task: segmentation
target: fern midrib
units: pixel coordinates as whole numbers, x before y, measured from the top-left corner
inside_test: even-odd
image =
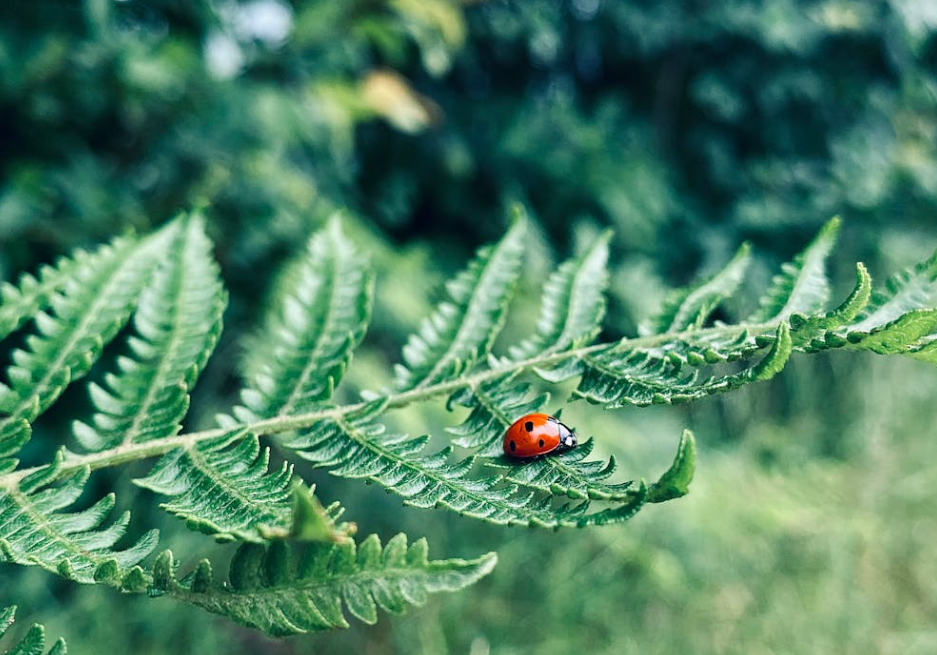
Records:
[[[162,455],[176,448],[185,448],[201,442],[222,437],[230,432],[230,428],[215,428],[139,443],[128,444],[86,455],[68,455],[58,468],[56,478],[61,477],[87,466],[92,470],[112,467]],[[425,387],[388,395],[388,408],[398,408],[422,400],[451,393],[461,388],[481,384],[489,380],[517,370],[526,370],[558,363],[569,358],[580,358],[608,347],[611,344],[594,344],[563,352],[546,354],[524,360],[509,363],[494,369],[486,369],[475,374]],[[275,417],[244,426],[249,431],[260,436],[280,433],[306,428],[324,419],[334,419],[367,407],[368,401],[328,408],[291,416]],[[628,345],[633,348],[648,347],[665,342],[711,335],[734,335],[747,331],[753,335],[772,333],[777,329],[778,322],[753,324],[746,323],[730,326],[716,326],[709,328],[626,339],[614,345]],[[37,466],[0,475],[0,489],[10,488],[27,476],[46,467]]]
[[[286,400],[276,412],[276,416],[284,416],[292,410],[304,389],[307,382],[311,376],[317,369],[327,335],[331,334],[335,315],[337,291],[338,262],[337,257],[328,257],[329,273],[329,300],[326,306],[326,312],[322,322],[322,329],[318,331],[318,336],[315,341],[315,345],[305,364],[298,380]]]
[[[20,397],[20,401],[8,415],[0,420],[0,431],[11,422],[22,419],[31,407],[35,397],[41,399],[48,391],[47,387],[49,383],[62,369],[66,360],[72,355],[75,345],[84,339],[89,326],[97,317],[98,312],[107,304],[112,288],[119,286],[117,282],[121,281],[119,272],[132,261],[124,258],[114,268],[106,283],[89,310],[85,312],[76,329],[37,383],[32,389],[32,393],[24,397]],[[28,417],[30,421],[36,417]]]

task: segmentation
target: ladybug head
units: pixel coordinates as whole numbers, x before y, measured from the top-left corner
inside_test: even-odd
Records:
[[[574,448],[578,444],[578,440],[574,430],[571,429],[563,423],[559,423],[559,427],[560,447],[566,449]]]

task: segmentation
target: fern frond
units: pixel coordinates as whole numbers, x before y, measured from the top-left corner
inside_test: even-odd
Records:
[[[619,346],[582,357],[582,374],[575,395],[610,409],[628,405],[677,404],[689,402],[712,394],[728,392],[754,381],[770,379],[784,367],[792,351],[792,342],[787,324],[782,322],[778,327],[772,346],[760,361],[737,373],[718,375],[703,375],[703,369],[684,366],[679,356],[674,357],[660,356],[652,351],[628,348],[627,340]],[[715,357],[724,358],[718,351],[710,349]],[[704,359],[700,364],[709,363]]]
[[[745,322],[758,324],[786,320],[795,312],[809,315],[821,311],[825,306],[830,294],[829,284],[825,271],[826,261],[835,244],[841,223],[840,218],[833,218],[825,225],[807,248],[792,261],[783,265],[781,274],[775,276],[770,289],[761,300],[759,309],[748,318]]]
[[[586,501],[573,504],[553,505],[554,496],[587,497],[589,485],[599,488],[600,478],[591,465],[576,466],[575,456],[569,460],[546,459],[548,467],[556,467],[557,492],[538,499],[533,492],[522,492],[502,474],[479,474],[474,471],[477,458],[472,456],[450,463],[451,446],[431,455],[422,454],[429,441],[428,437],[409,438],[402,434],[387,434],[384,426],[374,420],[383,410],[386,401],[379,400],[337,418],[320,421],[285,444],[318,467],[324,467],[337,476],[371,480],[403,498],[405,504],[421,508],[444,507],[465,515],[498,524],[550,527],[580,527],[624,521],[631,517],[645,502],[646,490],[643,486],[620,496],[621,487],[601,484],[602,488],[614,490],[606,498],[627,500],[607,509],[589,513],[590,503]],[[574,480],[563,487],[562,473]]]
[[[838,329],[853,322],[868,304],[871,298],[872,282],[868,271],[862,263],[856,263],[856,283],[854,289],[840,306],[822,315],[808,316],[798,313],[791,314],[790,320],[792,339],[795,350],[806,352],[813,352],[842,345],[843,337],[836,334]]]
[[[309,410],[330,399],[334,388],[340,380],[355,348],[363,337],[369,319],[373,281],[366,259],[343,234],[338,218],[334,217],[325,229],[313,236],[302,259],[294,270],[290,282],[291,291],[269,315],[262,330],[262,337],[255,340],[255,351],[250,360],[259,364],[249,374],[249,388],[241,394],[245,406],[234,411],[241,421],[252,421]]]
[[[934,341],[937,336],[937,310],[933,307],[937,302],[937,253],[929,259],[892,277],[885,283],[885,290],[871,294],[871,279],[862,264],[857,265],[857,282],[853,291],[841,307],[822,316],[805,316],[796,314],[791,317],[795,347],[805,352],[815,352],[828,349],[845,347],[883,354],[905,354],[927,361],[933,361]]]
[[[195,446],[177,449],[159,459],[147,477],[134,480],[135,484],[173,499],[160,505],[172,514],[185,520],[189,527],[214,536],[217,541],[241,540],[262,541],[258,526],[284,527],[289,525],[292,467],[286,463],[274,471],[269,471],[269,448],[261,449],[257,436],[246,436],[246,430],[237,428],[222,438]]]
[[[135,358],[123,357],[118,360],[118,373],[106,375],[104,387],[94,384],[89,387],[92,399],[98,410],[90,424],[76,421],[72,427],[77,440],[86,450],[97,451],[123,444],[140,443],[176,434],[189,407],[189,393],[218,340],[226,297],[219,278],[218,268],[211,256],[211,244],[205,234],[201,217],[193,216],[180,223],[167,247],[168,255],[157,268],[150,284],[144,289],[133,318],[137,335],[128,341]]]
[[[54,314],[39,312],[35,317],[38,333],[28,337],[26,349],[13,351],[13,364],[7,371],[10,386],[0,385],[0,460],[15,454],[30,438],[32,421],[50,406],[70,383],[87,373],[107,342],[112,339],[128,319],[136,299],[172,235],[172,228],[157,233],[138,245],[128,239],[121,239],[79,262],[61,291],[50,299]]]
[[[178,449],[160,458],[147,477],[135,480],[137,485],[173,498],[160,506],[185,521],[189,527],[214,536],[217,541],[236,540],[262,542],[273,537],[342,540],[351,529],[347,524],[336,526],[335,522],[342,510],[336,505],[324,511],[309,490],[295,483],[291,465],[285,463],[276,470],[269,471],[269,448],[261,449],[258,438],[242,428],[233,430],[222,438],[198,445]]]
[[[448,299],[440,303],[437,310],[422,323],[417,333],[411,336],[403,350],[404,365],[397,365],[395,388],[400,391],[422,388],[445,379],[450,379],[469,369],[474,363],[488,354],[504,323],[507,307],[519,277],[523,262],[526,221],[519,215],[505,237],[495,245],[482,248],[467,268],[446,284]]]
[[[750,245],[746,242],[739,249],[735,255],[723,269],[707,279],[697,283],[671,292],[664,301],[661,311],[642,326],[639,333],[646,335],[652,334],[675,333],[702,327],[719,305],[736,292],[743,279],[751,260]]]
[[[511,347],[509,351],[511,359],[520,360],[539,354],[561,351],[588,343],[599,333],[606,308],[605,292],[608,285],[608,243],[612,233],[606,232],[601,236],[581,255],[560,265],[549,277],[543,287],[541,310],[534,335],[517,346]]]
[[[43,626],[34,624],[23,638],[10,649],[2,651],[6,655],[42,655],[45,651],[45,630]],[[0,611],[0,640],[14,623],[16,607],[12,606]],[[52,648],[48,651],[47,655],[66,655],[66,646],[64,640],[60,638],[54,644]]]
[[[204,561],[186,578],[177,581],[172,553],[167,551],[159,557],[154,568],[154,593],[164,593],[276,637],[348,626],[342,606],[360,620],[370,624],[377,622],[377,608],[399,614],[409,605],[424,605],[428,594],[460,590],[488,574],[496,564],[496,555],[492,553],[474,560],[428,560],[426,542],[422,538],[408,548],[406,535],[398,534],[383,549],[377,536],[373,534],[356,547],[354,542],[332,545],[312,543],[297,557],[286,542],[275,542],[267,547],[255,544],[243,544],[231,561],[228,584],[214,582],[209,562]]]
[[[102,528],[115,503],[113,494],[104,497],[88,509],[70,513],[63,510],[74,504],[82,493],[89,475],[87,467],[56,483],[60,458],[55,463],[25,478],[17,485],[0,489],[0,560],[25,565],[36,565],[81,583],[105,583],[117,586],[133,585],[141,574],[138,564],[155,548],[158,538],[157,530],[149,531],[134,544],[122,550],[116,550],[112,547],[124,536],[129,519],[129,513],[125,513],[114,522]]]

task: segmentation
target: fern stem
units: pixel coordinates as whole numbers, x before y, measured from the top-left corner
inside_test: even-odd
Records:
[[[113,467],[159,456],[178,448],[187,448],[202,442],[219,438],[230,432],[230,426],[188,433],[141,443],[124,444],[113,448],[83,455],[68,453],[56,472],[56,478],[64,477],[86,467],[93,470]],[[387,395],[388,408],[400,408],[419,401],[450,394],[464,387],[476,387],[494,378],[516,371],[521,371],[556,364],[570,358],[580,358],[609,347],[608,344],[596,344],[556,353],[545,353],[525,360],[507,362],[500,366],[486,369],[464,377]],[[244,425],[248,431],[259,436],[288,432],[305,428],[325,419],[339,419],[366,406],[366,401],[352,404],[322,409],[289,416],[279,416]],[[752,335],[770,333],[777,329],[777,324],[743,324],[682,331],[621,340],[616,346],[626,345],[632,348],[644,348],[687,338],[712,335],[727,336],[748,330]],[[0,489],[15,489],[21,480],[45,467],[39,466],[14,471],[0,476]]]

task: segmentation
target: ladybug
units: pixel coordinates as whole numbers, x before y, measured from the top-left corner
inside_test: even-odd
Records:
[[[553,452],[561,452],[577,446],[578,441],[574,431],[554,417],[543,413],[535,413],[523,416],[514,422],[505,433],[503,441],[503,451],[508,456],[516,458],[531,458]]]

